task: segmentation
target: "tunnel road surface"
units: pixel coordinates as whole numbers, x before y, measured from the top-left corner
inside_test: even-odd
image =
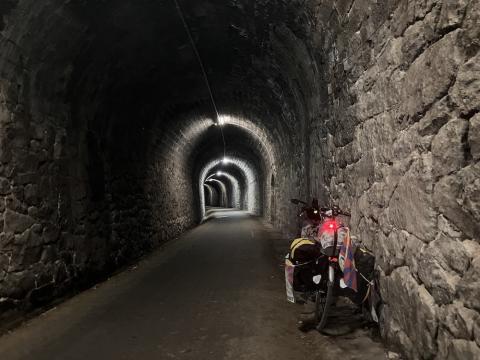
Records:
[[[71,299],[0,338],[0,360],[23,359],[27,360],[166,359],[259,359],[329,359],[336,356],[346,359],[385,359],[385,352],[381,345],[371,340],[362,330],[341,338],[325,337],[316,332],[302,333],[296,327],[297,307],[286,302],[281,264],[276,255],[271,236],[258,220],[251,218],[242,211],[214,210],[210,220],[143,260],[135,267]]]

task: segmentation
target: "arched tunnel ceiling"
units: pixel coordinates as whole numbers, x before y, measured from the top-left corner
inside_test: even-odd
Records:
[[[21,62],[32,69],[34,75],[30,80],[36,96],[31,104],[34,114],[59,112],[58,103],[69,104],[61,109],[61,115],[50,117],[57,124],[65,123],[71,135],[69,145],[76,147],[85,141],[97,150],[89,151],[90,163],[94,164],[110,158],[109,169],[95,170],[91,184],[97,183],[104,171],[124,172],[125,162],[135,162],[137,170],[156,162],[155,157],[179,156],[174,159],[181,167],[195,169],[189,164],[183,164],[180,153],[200,154],[206,158],[208,152],[220,152],[217,130],[209,129],[215,116],[199,64],[173,1],[67,2],[54,0],[41,4],[26,0],[8,15],[4,34],[7,44],[20,44]],[[282,153],[303,152],[303,147],[294,147],[295,139],[306,130],[302,116],[295,121],[296,113],[304,116],[305,99],[297,88],[301,79],[314,79],[311,73],[295,62],[290,51],[284,51],[283,47],[289,44],[300,50],[292,36],[286,36],[287,24],[300,34],[307,34],[294,21],[302,22],[295,15],[299,8],[282,2],[261,4],[240,1],[199,3],[183,0],[181,4],[208,75],[220,115],[244,132],[239,132],[247,142],[241,142],[228,125],[225,130],[228,152],[250,156],[260,154],[253,161],[259,163],[266,175],[277,166],[286,166]],[[209,138],[210,144],[201,143],[201,136]],[[8,26],[8,19],[15,19],[15,26]],[[86,141],[82,138],[85,131],[89,134]],[[71,149],[82,156],[80,149]],[[172,168],[172,174],[181,170]],[[192,155],[188,161],[196,161]],[[124,146],[131,143],[137,146]]]
[[[231,156],[235,156],[245,158],[258,165],[260,171],[265,172],[273,167],[274,163],[270,150],[261,143],[261,134],[251,134],[239,127],[225,124],[220,130],[219,126],[212,126],[204,133],[201,139],[197,144],[191,154],[189,159],[193,166],[194,174],[198,172],[200,167],[210,160],[215,159],[223,159],[224,155]]]
[[[63,85],[68,89],[67,98],[74,101],[107,102],[116,107],[130,103],[156,105],[162,107],[208,99],[208,95],[200,69],[174,4],[173,0],[154,1],[144,0],[65,2],[58,0],[53,0],[40,4],[24,0],[11,16],[17,19],[15,26],[6,27],[6,36],[22,46],[26,53],[26,62],[39,65],[41,70],[37,75],[45,90],[51,85],[56,88]],[[260,4],[247,1],[226,1],[216,0],[200,3],[190,0],[182,0],[182,7],[205,65],[221,109],[233,94],[251,93],[252,89],[262,94],[262,101],[269,101],[275,105],[272,82],[277,82],[277,87],[288,84],[288,80],[280,69],[280,64],[257,61],[275,50],[270,38],[272,30],[285,27],[285,23],[291,23],[292,15],[296,8],[282,2]],[[278,61],[288,61],[290,56],[285,53],[278,53]],[[36,16],[24,15],[31,14],[31,6],[36,9]],[[52,69],[59,73],[56,77],[50,77]],[[301,71],[292,64],[295,72]]]

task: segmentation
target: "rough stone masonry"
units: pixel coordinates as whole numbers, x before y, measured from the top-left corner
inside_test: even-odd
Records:
[[[328,62],[325,68],[329,94],[328,118],[315,126],[324,130],[312,135],[312,142],[320,151],[311,153],[330,160],[331,175],[325,180],[332,196],[342,204],[353,206],[353,226],[365,242],[374,249],[382,270],[382,295],[385,301],[382,331],[386,339],[400,347],[410,358],[467,359],[480,358],[480,162],[480,113],[480,7],[478,1],[336,1],[333,15],[324,16],[324,11],[318,10],[319,28],[331,28],[334,34],[325,39]],[[329,6],[328,2],[319,2],[319,6]]]
[[[480,0],[215,0],[182,2],[222,112],[244,120],[226,127],[229,154],[245,159],[254,169],[261,192],[255,200],[263,215],[286,234],[293,234],[296,210],[287,203],[289,198],[318,196],[323,203],[331,201],[352,210],[351,229],[376,253],[381,271],[382,295],[385,301],[381,327],[384,338],[411,359],[471,359],[480,358],[480,98]],[[212,114],[201,73],[172,3],[143,0],[68,1],[0,0],[0,213],[0,319],[14,319],[75,289],[87,287],[198,222],[197,174],[218,155],[218,134],[206,125]]]

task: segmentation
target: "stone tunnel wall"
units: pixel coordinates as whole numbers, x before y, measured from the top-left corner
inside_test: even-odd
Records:
[[[173,179],[188,179],[189,171],[182,166],[178,153],[165,154],[154,161],[145,155],[150,145],[149,131],[130,120],[139,117],[138,112],[107,109],[98,110],[98,103],[91,101],[90,94],[80,94],[77,103],[68,100],[67,87],[72,75],[72,65],[53,48],[42,47],[42,43],[55,44],[71,57],[80,47],[77,40],[83,35],[73,20],[47,7],[31,8],[24,2],[24,7],[33,11],[18,14],[16,26],[0,34],[0,207],[3,217],[0,228],[0,322],[11,319],[73,291],[92,285],[164,242],[177,236],[195,223],[194,210],[189,207],[193,195],[188,181],[173,181]],[[44,21],[56,27],[43,26]],[[164,141],[175,141],[172,137]]]
[[[389,1],[346,0],[342,1],[315,1],[312,9],[317,38],[312,39],[315,48],[323,50],[317,57],[324,59],[328,98],[328,115],[319,117],[312,125],[311,145],[312,163],[323,169],[323,175],[311,180],[318,188],[325,182],[334,201],[352,209],[351,225],[354,231],[375,253],[382,272],[381,289],[385,303],[382,330],[385,337],[413,359],[471,359],[480,357],[480,123],[480,6],[478,1],[393,0]],[[324,29],[332,29],[326,35]]]
[[[180,166],[181,162],[177,154],[170,154],[148,165],[141,146],[135,145],[136,152],[125,144],[138,144],[140,135],[134,128],[113,140],[100,129],[73,127],[69,106],[58,109],[59,104],[29,88],[30,78],[20,71],[9,79],[0,79],[0,124],[2,136],[1,153],[0,204],[4,219],[1,223],[0,246],[0,319],[10,319],[72,291],[82,289],[95,283],[166,241],[177,236],[195,223],[194,211],[190,206],[192,193],[189,181],[173,181],[173,179],[188,179],[189,172]],[[10,52],[3,61],[14,61]],[[36,102],[40,108],[32,108],[32,102]]]

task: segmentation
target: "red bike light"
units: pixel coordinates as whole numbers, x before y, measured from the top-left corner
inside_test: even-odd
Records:
[[[336,221],[332,220],[329,220],[325,222],[324,223],[322,226],[322,230],[325,231],[330,231],[338,229],[338,225],[337,225]]]

